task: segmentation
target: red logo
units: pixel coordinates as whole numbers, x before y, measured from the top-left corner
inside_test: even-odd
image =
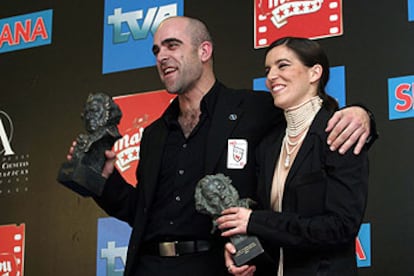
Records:
[[[362,245],[359,237],[357,237],[356,240],[356,255],[359,260],[363,260],[363,261],[367,259],[367,258],[366,254]]]
[[[24,246],[25,224],[18,225],[8,225],[0,226],[0,275],[15,276],[23,276],[24,252]]]
[[[285,36],[295,36],[311,38],[311,39],[318,38],[336,36],[342,35],[343,31],[342,22],[342,0],[255,0],[255,48],[267,47],[272,41]]]
[[[234,146],[233,151],[233,157],[236,162],[238,162],[242,160],[244,152],[245,151],[241,148]]]
[[[164,90],[149,92],[124,96],[114,97],[114,100],[119,106],[122,111],[123,115],[119,125],[118,124],[119,132],[124,136],[115,143],[113,149],[117,155],[116,162],[116,166],[126,181],[132,185],[136,185],[137,181],[135,174],[139,159],[140,144],[144,128],[160,117],[166,108],[175,96],[168,93]]]

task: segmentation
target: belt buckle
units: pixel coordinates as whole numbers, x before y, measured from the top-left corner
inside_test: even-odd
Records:
[[[159,250],[160,256],[166,257],[177,256],[178,256],[178,253],[176,251],[176,247],[177,241],[172,241],[174,242],[165,242],[159,243]]]

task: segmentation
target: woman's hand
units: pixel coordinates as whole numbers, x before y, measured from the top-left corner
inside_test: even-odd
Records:
[[[237,276],[253,276],[256,269],[256,267],[252,265],[245,265],[238,267],[234,264],[232,257],[232,255],[236,253],[236,250],[233,244],[229,243],[228,242],[225,246],[224,255],[225,259],[225,263],[229,273],[230,273]]]
[[[250,217],[252,210],[242,207],[232,207],[225,210],[220,214],[222,214],[216,221],[219,229],[223,231],[221,235],[227,237],[238,234],[247,234],[247,227]]]

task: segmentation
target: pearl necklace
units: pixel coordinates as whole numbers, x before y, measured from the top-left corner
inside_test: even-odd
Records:
[[[306,131],[305,131],[304,131],[299,139],[295,142],[293,142],[290,140],[288,135],[285,135],[284,140],[283,138],[283,143],[285,146],[286,153],[286,157],[284,163],[284,167],[289,169],[290,165],[292,152],[293,154],[298,147],[299,147],[306,136],[307,129]],[[291,149],[289,149],[289,146],[291,146]]]
[[[286,151],[286,156],[284,162],[284,167],[289,168],[292,160],[291,156],[302,143],[311,124],[315,116],[321,107],[322,105],[322,99],[318,96],[314,96],[316,97],[311,98],[303,103],[288,109],[284,112],[287,123],[286,133],[282,142]],[[300,135],[299,140],[298,138],[294,143],[290,138],[298,137]]]

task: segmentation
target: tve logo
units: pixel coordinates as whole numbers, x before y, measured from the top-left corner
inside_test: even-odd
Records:
[[[105,0],[104,21],[103,56],[103,64],[102,73],[107,73],[116,72],[152,66],[155,66],[155,59],[151,51],[153,41],[152,36],[155,32],[160,22],[165,18],[178,15],[183,15],[183,0]]]
[[[389,113],[389,118],[390,120],[406,118],[414,117],[414,80],[414,76],[406,76],[402,77],[392,78],[388,79]]]
[[[345,66],[338,66],[336,67],[330,67],[330,78],[327,84],[326,89],[327,93],[338,101],[339,106],[341,107],[345,106],[346,102],[345,73]],[[266,87],[265,82],[266,78],[258,78],[253,80],[253,90],[260,90],[269,91]]]
[[[0,20],[0,53],[50,44],[52,37],[52,17],[53,11],[51,10],[42,11],[13,17],[6,18]]]
[[[356,239],[356,250],[357,266],[360,267],[367,267],[371,266],[371,237],[370,224],[368,223],[363,223],[360,228],[358,235]]]
[[[131,227],[126,223],[114,218],[109,217],[107,218],[102,218],[98,219],[97,258],[97,276],[122,276],[124,271],[127,253],[127,247],[131,231]]]

